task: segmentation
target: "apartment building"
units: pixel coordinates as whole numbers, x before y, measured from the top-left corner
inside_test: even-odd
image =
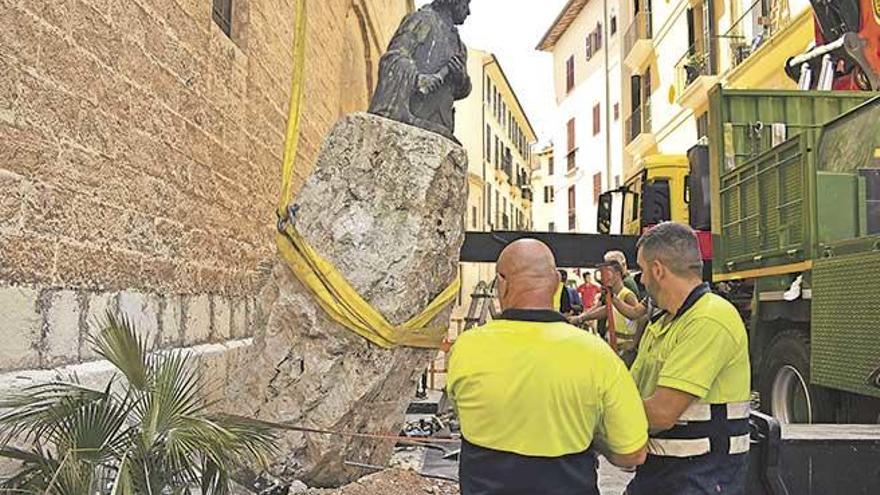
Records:
[[[532,171],[532,188],[534,197],[532,208],[532,224],[535,231],[546,232],[556,232],[558,224],[555,218],[555,187],[553,182],[556,168],[553,145],[550,144],[539,149],[535,154],[534,165]]]
[[[787,59],[806,50],[813,38],[812,12],[809,0],[629,0],[622,7],[629,23],[624,36],[622,81],[626,119],[624,127],[625,175],[628,179],[639,174],[647,163],[680,162],[686,153],[707,134],[708,91],[717,83],[734,88],[793,89],[797,86],[785,75],[784,66]]]
[[[456,103],[456,123],[455,134],[468,153],[468,206],[465,220],[467,231],[532,230],[532,197],[531,174],[534,158],[532,149],[538,138],[496,55],[471,48],[468,53],[468,71],[472,79],[473,89],[469,97]],[[490,264],[461,264],[462,289],[453,312],[451,330],[455,332],[462,328],[471,293],[479,281],[491,283],[495,275],[494,266]]]
[[[551,176],[544,178],[545,185],[552,186],[555,198],[552,223],[559,232],[595,232],[598,201],[601,193],[620,186],[623,176],[623,129],[621,95],[623,31],[620,14],[620,0],[572,0],[567,3],[538,45],[537,50],[552,53],[553,59],[557,115],[552,131],[554,166]]]

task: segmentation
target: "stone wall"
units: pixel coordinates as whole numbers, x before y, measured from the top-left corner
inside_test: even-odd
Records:
[[[248,344],[255,315],[255,298],[264,279],[262,265],[274,255],[274,217],[292,77],[295,0],[233,0],[232,37],[227,37],[212,19],[212,0],[0,0],[3,22],[0,31],[0,342],[0,372],[24,377],[22,370],[48,369],[93,359],[83,340],[94,317],[115,308],[134,316],[155,347],[204,347]],[[412,2],[405,0],[310,0],[306,92],[297,186],[307,176],[324,134],[344,111],[366,108],[381,51]],[[343,90],[356,82],[363,88],[360,93]]]

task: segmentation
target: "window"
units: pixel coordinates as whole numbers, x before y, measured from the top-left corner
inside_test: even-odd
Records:
[[[551,156],[548,161],[548,176],[553,176],[555,171],[554,169],[555,165],[554,157],[552,156]]]
[[[566,65],[566,84],[567,92],[571,92],[575,85],[575,72],[574,57],[572,56],[567,60]]]
[[[485,155],[486,153],[485,159],[488,163],[492,161],[492,138],[491,127],[488,125],[486,125],[486,134]]]
[[[570,232],[576,230],[576,193],[575,186],[570,186],[568,190],[568,228]]]
[[[490,185],[486,185],[486,192],[485,196],[486,200],[486,207],[487,209],[485,214],[485,218],[484,222],[491,223],[492,213],[492,204],[491,200],[492,194],[492,189]]]
[[[568,172],[574,169],[576,165],[576,152],[577,148],[576,144],[575,119],[573,118],[567,122],[568,151],[567,155],[568,167]]]
[[[620,116],[620,109],[619,102],[615,103],[613,108],[614,118],[615,121],[618,121]]]
[[[697,117],[696,121],[698,140],[708,136],[708,112],[705,112],[698,117]]]
[[[555,192],[553,186],[544,186],[544,203],[547,204],[553,203],[555,200]]]
[[[499,192],[495,191],[495,225],[496,227],[500,225],[501,224],[500,219],[501,208],[500,207]]]
[[[231,37],[232,25],[232,0],[213,0],[213,20],[228,37]]]
[[[587,35],[585,42],[586,46],[586,60],[588,61],[592,59],[594,52],[593,43],[593,38],[592,33]]]
[[[555,222],[549,222],[548,225],[548,232],[556,232]]]
[[[598,22],[595,30],[588,34],[586,40],[586,57],[588,61],[602,49],[603,36],[602,33],[602,24]]]
[[[601,106],[597,103],[593,108],[593,134],[594,136],[598,135],[601,131]]]
[[[612,14],[611,18],[610,19],[610,32],[611,36],[615,35],[617,31],[618,25],[617,27],[618,22],[616,14]]]
[[[476,206],[472,206],[471,224],[473,229],[477,229],[477,210]]]
[[[598,204],[599,198],[602,192],[602,172],[594,174],[593,181],[594,204]]]

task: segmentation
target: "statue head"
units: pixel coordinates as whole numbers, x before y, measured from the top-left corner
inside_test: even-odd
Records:
[[[471,0],[434,0],[431,5],[441,10],[445,9],[451,14],[453,22],[457,25],[462,25],[470,14],[470,6]]]

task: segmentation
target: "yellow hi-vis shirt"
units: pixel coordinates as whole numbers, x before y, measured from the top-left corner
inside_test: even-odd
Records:
[[[697,397],[700,403],[711,404],[726,404],[750,401],[750,366],[747,334],[739,313],[728,301],[709,291],[707,286],[702,286],[694,290],[675,318],[666,313],[649,324],[641,340],[638,354],[631,371],[642,397],[647,399],[653,395],[657,387],[664,387],[682,391]]]
[[[617,308],[612,305],[612,311],[613,309],[615,330],[618,335],[631,338],[635,336],[635,327]],[[615,297],[623,301],[625,301],[629,295],[636,296],[632,291],[624,286],[621,290]]]
[[[456,406],[463,436],[469,443],[493,450],[535,457],[558,457],[585,451],[597,440],[609,450],[618,454],[632,454],[647,442],[648,426],[641,399],[624,364],[601,338],[566,323],[560,314],[550,311],[507,310],[499,319],[461,335],[452,347],[446,390]],[[556,316],[541,320],[540,314]]]

